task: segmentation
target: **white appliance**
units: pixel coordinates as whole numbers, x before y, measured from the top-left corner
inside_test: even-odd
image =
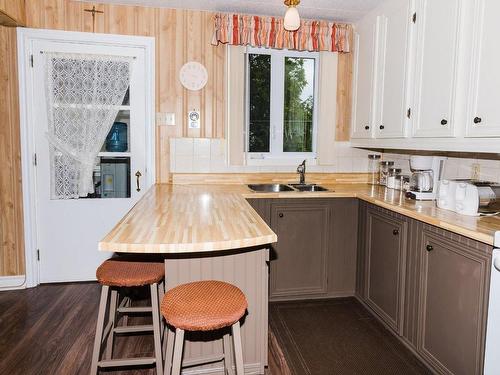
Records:
[[[484,371],[484,375],[498,375],[500,372],[500,356],[499,352],[500,344],[500,231],[496,231],[494,244],[495,248],[493,251],[491,273],[489,302],[487,326],[486,345]]]
[[[474,216],[478,216],[482,214],[495,214],[500,212],[500,185],[493,183],[480,181],[466,180],[443,180],[439,182],[437,205],[440,208],[451,210],[463,215]]]
[[[410,189],[406,195],[409,198],[419,200],[435,200],[437,197],[438,184],[441,179],[446,158],[442,157],[426,156],[411,156],[409,161],[412,174],[410,178]]]

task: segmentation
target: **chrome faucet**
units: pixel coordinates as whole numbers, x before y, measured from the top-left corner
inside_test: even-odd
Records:
[[[304,160],[297,168],[297,172],[300,176],[300,180],[299,183],[301,184],[305,184],[306,163],[306,160]]]

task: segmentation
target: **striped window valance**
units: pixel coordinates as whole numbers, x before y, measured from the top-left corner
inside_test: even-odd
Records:
[[[255,47],[262,47],[303,51],[313,51],[350,52],[350,43],[352,28],[350,24],[340,24],[324,21],[302,20],[300,28],[296,31],[286,31],[283,26],[283,18],[221,13],[214,16],[214,23],[215,29],[212,41],[213,46],[220,43],[236,45],[247,45]]]

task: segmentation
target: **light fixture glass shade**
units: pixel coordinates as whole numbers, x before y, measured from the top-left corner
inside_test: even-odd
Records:
[[[300,27],[300,16],[298,11],[296,7],[294,6],[289,6],[285,14],[284,21],[284,26],[285,30],[291,31],[295,31],[299,29]]]

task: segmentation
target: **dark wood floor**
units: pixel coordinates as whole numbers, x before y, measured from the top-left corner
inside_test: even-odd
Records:
[[[72,375],[89,373],[100,291],[100,286],[96,283],[78,283],[74,284],[53,284],[25,290],[0,292],[0,375]],[[134,353],[138,356],[151,356],[153,352],[152,338],[147,335],[116,339],[116,355]],[[156,373],[152,368],[130,371],[113,371],[109,374],[132,375],[144,375]],[[136,318],[135,325],[141,320],[145,323],[148,318]],[[280,371],[272,370],[268,374],[280,375]],[[274,367],[271,360],[270,368]]]

